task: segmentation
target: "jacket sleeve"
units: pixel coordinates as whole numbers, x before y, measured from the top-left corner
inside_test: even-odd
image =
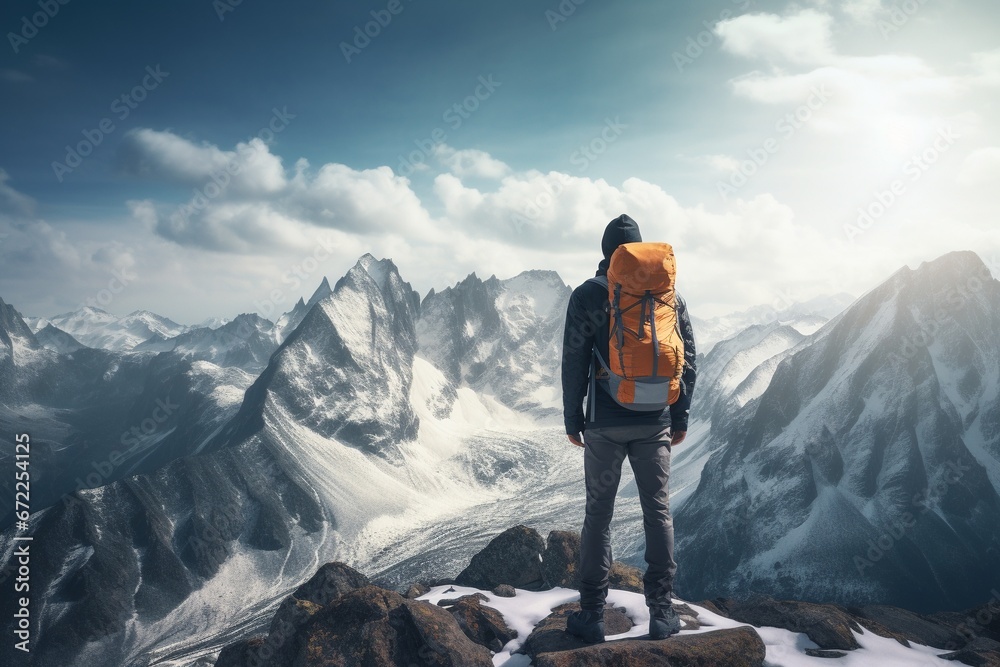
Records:
[[[584,431],[585,420],[583,406],[588,387],[595,330],[588,320],[579,290],[575,290],[570,298],[567,310],[563,342],[562,371],[563,408],[566,434],[575,435]]]
[[[685,367],[682,376],[682,392],[680,398],[670,406],[670,413],[672,429],[676,431],[687,431],[689,412],[697,375],[696,358],[696,350],[693,330],[685,301],[677,293],[677,314],[680,331],[684,344]]]

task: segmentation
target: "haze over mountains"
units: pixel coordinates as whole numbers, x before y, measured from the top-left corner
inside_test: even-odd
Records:
[[[571,289],[553,272],[529,271],[507,280],[474,276],[420,299],[390,261],[366,255],[332,287],[327,281],[274,323],[250,314],[213,327],[185,327],[141,311],[120,319],[94,310],[28,321],[0,301],[0,427],[32,436],[34,622],[37,664],[188,664],[266,623],[283,597],[329,560],[341,559],[400,584],[431,572],[437,576],[464,561],[500,526],[534,522],[540,531],[582,521],[583,485],[579,451],[564,443],[558,373],[564,310]],[[829,602],[885,602],[922,610],[967,608],[986,599],[1000,580],[996,571],[1000,530],[1000,286],[974,253],[951,253],[912,270],[905,268],[818,327],[823,308],[790,309],[787,316],[742,327],[701,354],[689,441],[675,451],[672,489],[678,539],[678,594],[692,598],[752,592]],[[642,550],[638,502],[626,475],[614,528],[616,557],[639,564]],[[10,481],[3,479],[2,561],[10,562],[13,542]]]

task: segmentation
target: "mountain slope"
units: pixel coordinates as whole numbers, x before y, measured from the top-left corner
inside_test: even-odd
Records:
[[[183,359],[207,361],[222,367],[236,367],[252,373],[260,373],[266,366],[271,354],[277,349],[279,333],[277,327],[271,322],[254,314],[241,314],[232,320],[216,328],[202,327],[191,329],[171,338],[154,337],[132,348],[131,352],[169,352]]]
[[[119,352],[128,351],[152,337],[171,338],[185,331],[188,327],[178,324],[167,318],[145,310],[139,310],[119,318],[99,308],[87,306],[75,311],[54,316],[50,318],[33,318],[29,320],[37,331],[50,324],[67,333],[85,346]]]
[[[208,642],[221,642],[231,626],[258,626],[288,592],[312,573],[320,560],[346,549],[364,559],[404,528],[475,503],[480,489],[465,460],[445,464],[461,437],[440,429],[418,443],[420,423],[412,398],[418,298],[389,261],[366,256],[306,316],[271,359],[269,365],[245,395],[240,410],[213,439],[190,456],[172,460],[152,472],[126,477],[92,490],[84,490],[31,518],[38,551],[32,574],[42,612],[34,616],[37,664],[139,665]],[[8,530],[0,540],[0,552],[8,563],[14,546]],[[149,386],[160,386],[169,378],[149,378]],[[160,354],[153,359],[166,364],[175,358]],[[126,355],[138,361],[147,355]]]
[[[445,373],[449,383],[444,392],[444,406],[448,406],[458,387],[467,386],[482,394],[492,396],[511,408],[537,416],[548,416],[561,414],[561,388],[559,384],[559,368],[561,361],[561,341],[567,301],[572,290],[552,271],[527,271],[503,281],[493,276],[483,282],[474,273],[455,286],[439,292],[431,291],[423,300],[417,330],[420,355]]]
[[[266,369],[250,389],[239,413],[220,438],[242,441],[264,427],[265,405],[270,401],[304,427],[371,453],[388,453],[389,445],[414,438],[418,424],[408,400],[416,342],[414,326],[419,306],[418,296],[400,277],[391,262],[365,255],[337,284],[334,290],[310,309],[294,332],[284,341]]]
[[[912,271],[905,267],[811,337],[777,364],[765,391],[712,423],[712,436],[722,444],[705,468],[698,489],[675,513],[679,560],[678,587],[686,596],[751,590],[778,596],[852,603],[878,601],[918,610],[971,606],[1000,581],[994,562],[1000,553],[1000,364],[1000,287],[974,253],[951,253]]]
[[[792,302],[784,295],[773,304],[765,304],[752,307],[745,310],[707,319],[692,316],[693,325],[698,334],[699,352],[707,354],[718,342],[732,337],[750,326],[774,323],[791,326],[801,334],[808,335],[841,312],[856,299],[847,292],[816,297],[803,302]]]
[[[300,298],[291,310],[279,317],[276,324],[279,340],[282,341],[287,338],[290,333],[295,330],[313,306],[330,295],[332,291],[328,280],[325,276],[321,283],[307,302]]]
[[[82,347],[67,355],[43,348],[15,309],[0,301],[0,429],[9,433],[28,431],[31,437],[32,508],[37,511],[59,501],[67,493],[102,485],[137,472],[154,470],[175,458],[198,451],[234,412],[253,377],[237,369],[222,369],[208,363],[187,361],[169,356],[134,355]],[[13,519],[14,475],[0,479],[0,530],[9,527]],[[13,450],[0,451],[0,467],[12,470]]]
[[[42,346],[61,354],[70,354],[84,347],[85,346],[70,335],[51,324],[47,324],[41,329],[35,333],[35,337]]]

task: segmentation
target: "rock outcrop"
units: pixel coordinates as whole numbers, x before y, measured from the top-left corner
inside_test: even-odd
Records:
[[[364,665],[374,667],[400,665],[485,667],[494,663],[492,657],[504,650],[525,655],[535,667],[559,667],[684,665],[688,667],[760,667],[765,664],[766,647],[756,627],[777,628],[806,636],[816,647],[800,649],[805,656],[835,659],[871,647],[857,638],[871,634],[910,649],[912,643],[937,648],[941,658],[968,665],[1000,667],[1000,593],[989,602],[962,613],[920,614],[888,606],[846,607],[840,605],[778,600],[763,595],[743,599],[719,598],[694,604],[674,603],[683,625],[679,634],[664,640],[648,640],[641,598],[620,592],[629,588],[641,595],[642,573],[635,568],[615,562],[611,588],[616,589],[604,611],[606,642],[588,646],[566,631],[567,616],[580,605],[561,590],[576,582],[580,537],[573,531],[552,531],[545,541],[534,529],[519,525],[501,533],[476,555],[458,578],[410,585],[405,595],[371,584],[367,577],[343,563],[328,563],[280,604],[266,635],[249,637],[222,649],[215,667],[307,667],[323,665]],[[518,608],[527,609],[534,627],[526,637],[510,626],[524,627]],[[552,605],[548,615],[536,622],[530,615]]]
[[[631,667],[650,667],[668,665],[683,665],[687,667],[762,667],[765,657],[765,646],[761,638],[751,627],[740,627],[701,634],[677,636],[666,640],[652,641],[640,639],[629,639],[540,654],[533,660],[536,667],[593,667],[609,665],[627,665]]]
[[[489,542],[486,547],[474,556],[467,567],[456,577],[456,584],[489,590],[501,584],[508,584],[514,587],[529,590],[539,590],[544,588],[544,575],[542,569],[542,554],[545,550],[545,542],[536,530],[519,525],[505,531]]]

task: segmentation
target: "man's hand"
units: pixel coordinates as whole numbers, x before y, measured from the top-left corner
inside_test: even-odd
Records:
[[[681,444],[686,438],[686,431],[678,431],[672,433],[671,438],[671,447]]]
[[[570,442],[576,446],[583,448],[585,446],[582,440],[582,436],[581,432],[576,434],[567,434],[567,438],[568,438]]]

